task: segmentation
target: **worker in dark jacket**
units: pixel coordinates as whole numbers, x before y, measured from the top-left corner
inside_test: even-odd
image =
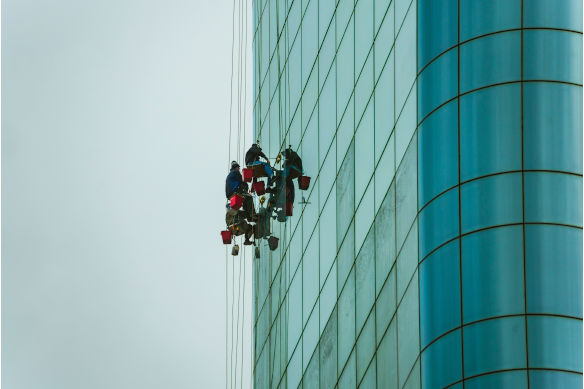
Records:
[[[258,164],[263,166],[265,170],[268,177],[268,181],[267,186],[270,187],[274,176],[269,159],[266,156],[261,150],[262,150],[259,145],[254,143],[251,147],[247,152],[245,158],[245,162],[247,166],[258,165]],[[260,161],[260,157],[266,160],[266,162]]]
[[[225,190],[227,199],[230,199],[234,194],[238,194],[242,195],[243,199],[243,205],[246,217],[246,218],[250,223],[252,220],[252,218],[255,213],[252,197],[247,194],[249,188],[247,183],[243,182],[242,176],[240,172],[240,165],[236,161],[232,161],[231,165],[231,169],[226,179],[226,186]]]

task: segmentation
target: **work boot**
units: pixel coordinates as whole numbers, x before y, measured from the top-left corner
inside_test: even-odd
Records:
[[[253,242],[248,239],[246,239],[243,244],[243,245],[247,246],[249,245],[253,245]]]

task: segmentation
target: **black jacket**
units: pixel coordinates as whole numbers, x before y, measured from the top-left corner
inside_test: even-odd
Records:
[[[247,151],[245,158],[245,164],[248,165],[252,164],[254,162],[258,161],[260,157],[264,158],[267,162],[268,158],[266,156],[256,144],[253,144],[251,148]]]
[[[285,166],[293,166],[295,167],[302,172],[303,168],[302,167],[302,161],[298,154],[290,148],[286,149],[283,153],[285,160]]]

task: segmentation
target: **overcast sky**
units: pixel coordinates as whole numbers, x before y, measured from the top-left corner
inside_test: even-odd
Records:
[[[224,227],[224,185],[228,160],[232,16],[232,0],[4,0],[2,8],[2,388],[225,388],[225,249],[218,234]],[[249,370],[250,327],[245,327],[245,370]],[[244,318],[249,324],[252,309],[247,305]],[[251,279],[247,272],[247,298],[249,303]],[[249,374],[244,374],[245,387],[249,386]]]

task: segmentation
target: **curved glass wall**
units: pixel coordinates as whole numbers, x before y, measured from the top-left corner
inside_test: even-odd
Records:
[[[521,388],[582,388],[582,125],[582,1],[563,0],[254,0],[254,137],[271,158],[290,144],[301,156],[306,174],[312,177],[310,189],[295,196],[306,199],[285,222],[271,221],[271,233],[280,239],[280,247],[273,252],[261,244],[261,257],[254,260],[254,388]]]

